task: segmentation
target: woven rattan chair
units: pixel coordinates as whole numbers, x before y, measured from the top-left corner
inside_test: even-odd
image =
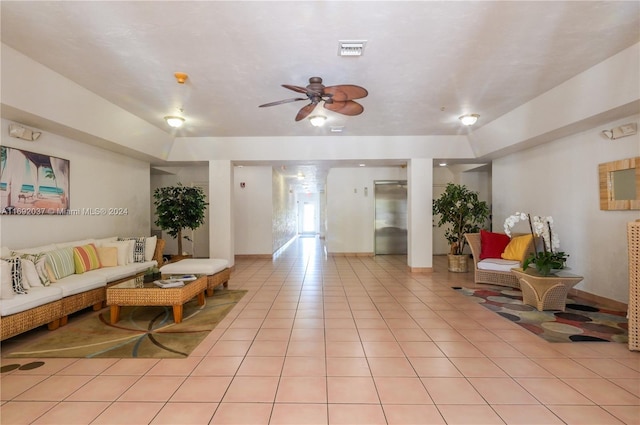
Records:
[[[480,261],[481,245],[481,238],[480,233],[468,233],[464,235],[466,238],[472,253],[474,265],[474,279],[475,283],[493,284],[495,285],[511,287],[520,289],[520,284],[518,278],[513,273],[500,271],[484,270],[478,268],[478,262]],[[533,244],[530,244],[528,252],[533,252]]]

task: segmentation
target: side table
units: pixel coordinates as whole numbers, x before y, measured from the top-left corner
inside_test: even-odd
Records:
[[[518,278],[523,295],[523,302],[528,305],[535,307],[540,311],[547,310],[558,310],[565,311],[566,305],[566,298],[569,290],[578,283],[583,280],[583,277],[565,271],[561,271],[544,277],[533,270],[524,272],[521,268],[515,268],[511,270]]]

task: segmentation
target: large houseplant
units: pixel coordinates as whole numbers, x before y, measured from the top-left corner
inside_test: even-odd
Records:
[[[157,188],[154,192],[154,204],[156,208],[157,219],[154,223],[171,236],[177,239],[179,255],[183,253],[182,248],[182,229],[188,229],[195,230],[204,223],[205,211],[208,204],[206,201],[206,195],[201,187],[187,187],[179,183],[175,186]],[[184,239],[190,240],[189,236],[184,236]]]
[[[468,255],[463,253],[466,244],[465,233],[474,233],[478,232],[489,216],[489,208],[487,202],[479,200],[477,192],[473,192],[463,185],[449,183],[439,198],[433,200],[433,215],[439,215],[437,226],[446,226],[445,237],[450,244],[449,263],[449,270],[463,272],[468,271],[467,262]]]

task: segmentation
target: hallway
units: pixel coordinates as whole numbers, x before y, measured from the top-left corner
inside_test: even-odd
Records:
[[[46,365],[32,370],[16,370],[0,375],[2,424],[32,423],[43,424],[406,424],[634,424],[640,423],[640,353],[629,351],[624,343],[549,343],[452,290],[451,286],[473,286],[473,273],[454,274],[446,270],[446,257],[435,257],[433,273],[410,274],[404,256],[351,257],[327,256],[319,238],[298,238],[273,259],[238,259],[228,287],[250,291],[187,359],[42,359]],[[2,359],[2,364],[14,363],[16,359]]]

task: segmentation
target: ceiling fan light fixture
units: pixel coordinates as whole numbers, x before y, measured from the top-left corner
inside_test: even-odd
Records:
[[[178,128],[180,127],[184,124],[185,120],[184,118],[176,116],[165,116],[164,118],[168,125],[173,128]]]
[[[478,114],[467,114],[459,117],[463,125],[469,126],[474,125],[477,121],[480,115]]]
[[[323,115],[314,115],[309,117],[309,120],[312,126],[317,127],[322,127],[326,121],[327,117]]]

